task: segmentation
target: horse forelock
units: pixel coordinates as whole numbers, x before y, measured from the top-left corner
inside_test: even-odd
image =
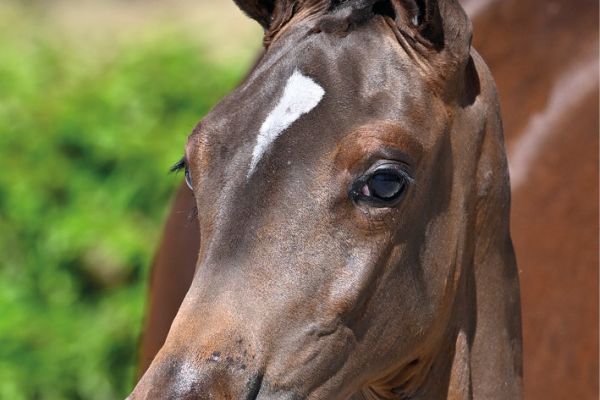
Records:
[[[263,42],[265,47],[268,47],[277,36],[292,20],[302,20],[308,17],[324,12],[330,8],[331,0],[283,0],[275,3],[270,26],[265,31]]]
[[[271,44],[284,30],[309,18],[323,16],[328,17],[311,31],[315,32],[341,33],[349,31],[352,27],[363,22],[376,14],[373,9],[378,4],[388,3],[390,9],[394,8],[392,0],[387,1],[379,0],[281,0],[275,2],[270,25],[265,31],[264,41],[265,48],[268,48]],[[390,12],[395,15],[396,10]]]
[[[407,6],[403,0],[281,0],[275,2],[270,23],[264,34],[264,45],[267,50],[276,42],[286,41],[287,32],[305,30],[304,37],[321,33],[341,37],[346,36],[375,18],[386,29],[380,30],[380,34],[389,34],[395,38],[406,54],[421,71],[422,75],[430,84],[433,90],[450,102],[460,91],[459,87],[463,83],[461,77],[469,62],[472,32],[471,22],[457,3],[441,3],[433,12],[429,9],[416,11]],[[427,15],[421,16],[420,11],[444,16],[429,22],[419,21]],[[293,40],[298,44],[298,35]],[[428,25],[437,25],[435,29]],[[439,32],[434,34],[428,31]]]

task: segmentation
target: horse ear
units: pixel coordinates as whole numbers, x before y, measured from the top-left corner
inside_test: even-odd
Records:
[[[274,10],[275,6],[275,0],[233,0],[239,8],[250,17],[258,22],[265,30],[268,29],[271,23],[272,14]]]
[[[472,23],[457,0],[391,0],[405,10],[410,23],[416,30],[419,36],[437,50],[459,62],[464,63],[469,59],[472,34]]]
[[[457,0],[375,0],[373,10],[375,14],[382,14],[393,19],[397,29],[396,33],[408,45],[415,49],[416,53],[429,60],[426,64],[430,66],[429,76],[433,78],[432,82],[449,98],[459,95],[464,92],[465,80],[468,76],[468,69],[471,51],[472,25],[470,20]]]
[[[377,14],[392,18],[401,32],[407,33],[407,29],[413,34],[415,39],[445,55],[450,55],[466,63],[469,57],[472,32],[472,26],[471,22],[457,0],[329,0],[330,9],[337,8],[347,11],[350,23],[359,22],[370,15]]]

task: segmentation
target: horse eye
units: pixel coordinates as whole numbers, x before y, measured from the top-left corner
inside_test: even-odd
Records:
[[[410,181],[408,174],[401,169],[397,164],[383,166],[375,169],[358,180],[353,186],[350,193],[354,200],[368,203],[373,206],[380,207],[389,207],[395,205],[406,190]]]
[[[405,186],[405,182],[404,178],[393,173],[383,172],[372,175],[367,184],[365,184],[363,188],[364,194],[385,201],[391,201],[398,197],[402,192]]]
[[[171,172],[177,172],[183,170],[184,170],[185,176],[185,181],[188,187],[193,191],[193,188],[191,176],[188,164],[184,156],[183,158],[179,160],[176,164],[173,165],[170,169]]]
[[[193,186],[191,177],[189,169],[187,165],[186,164],[185,171],[185,181],[188,187],[193,191]]]

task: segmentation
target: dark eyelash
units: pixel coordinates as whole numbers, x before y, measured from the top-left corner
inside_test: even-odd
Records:
[[[187,164],[185,158],[186,157],[183,157],[168,170],[171,172],[177,172],[185,169]]]

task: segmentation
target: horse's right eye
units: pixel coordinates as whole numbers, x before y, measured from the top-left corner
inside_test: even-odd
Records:
[[[185,169],[185,181],[188,187],[193,191],[193,186],[191,176],[189,169],[189,168],[186,164]]]
[[[177,172],[181,170],[184,170],[185,174],[185,181],[188,187],[193,191],[193,186],[191,176],[189,169],[189,167],[185,158],[186,157],[184,157],[171,167],[171,172]]]

